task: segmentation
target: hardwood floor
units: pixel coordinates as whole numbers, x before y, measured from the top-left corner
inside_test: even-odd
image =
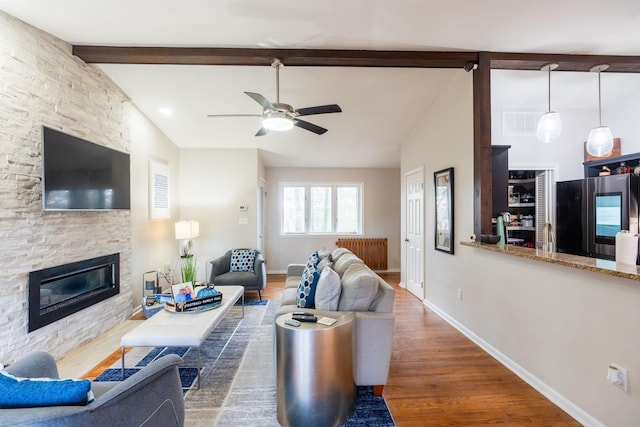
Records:
[[[396,289],[394,311],[396,319],[394,335],[394,345],[388,381],[383,391],[386,402],[398,427],[429,426],[482,426],[498,424],[505,426],[538,426],[542,427],[579,426],[581,425],[430,310],[406,290],[399,287],[399,273],[383,273],[379,274]],[[268,275],[268,286],[262,293],[263,299],[280,300],[284,286],[285,275]],[[118,349],[98,367],[85,375],[89,378],[115,362],[121,356]],[[247,292],[244,297],[248,300],[259,298],[257,292]]]
[[[396,317],[393,352],[388,382],[382,393],[398,427],[421,426],[483,426],[497,424],[508,426],[580,426],[580,424],[506,368],[434,313],[429,310],[415,297],[399,286],[399,273],[382,273],[381,276],[397,289],[394,310]],[[280,299],[284,283],[285,275],[269,275],[267,288],[263,293],[263,297],[269,299]],[[257,292],[248,292],[246,298],[257,298]]]

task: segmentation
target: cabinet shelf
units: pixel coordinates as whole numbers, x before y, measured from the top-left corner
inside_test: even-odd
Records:
[[[594,177],[598,177],[601,170],[602,170],[602,166],[607,166],[610,170],[612,175],[615,174],[615,169],[619,166],[621,162],[625,162],[631,168],[632,172],[635,167],[638,166],[640,159],[640,153],[633,153],[624,155],[616,157],[610,157],[605,159],[599,160],[586,161],[583,163],[584,167],[584,178]],[[614,138],[615,142],[618,138]]]
[[[512,184],[518,184],[535,183],[535,178],[529,178],[527,179],[509,179],[509,183]]]
[[[508,231],[534,231],[536,230],[535,227],[531,226],[532,227],[518,226],[508,226],[506,227]]]
[[[516,203],[514,204],[509,204],[508,206],[511,208],[528,208],[535,207],[535,203]]]

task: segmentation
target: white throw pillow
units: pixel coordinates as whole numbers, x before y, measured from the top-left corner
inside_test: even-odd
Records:
[[[358,263],[352,263],[344,274],[341,281],[342,289],[338,310],[341,311],[368,311],[377,294],[379,285],[378,280],[367,268],[364,264]]]
[[[332,260],[334,262],[343,255],[351,252],[349,249],[341,247],[337,247],[331,254]]]
[[[361,264],[364,262],[355,255],[351,253],[342,255],[336,262],[335,260],[333,267],[336,272],[341,276],[345,273],[349,266],[355,263]]]
[[[337,311],[341,293],[341,283],[339,275],[330,267],[326,266],[321,272],[316,289],[315,300],[315,309]]]
[[[317,269],[321,272],[327,266],[333,267],[333,263],[330,259],[330,257],[325,257],[327,258],[323,258],[318,262],[317,267]]]

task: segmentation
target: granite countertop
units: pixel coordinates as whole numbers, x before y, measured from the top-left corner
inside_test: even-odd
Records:
[[[634,265],[618,264],[614,261],[587,257],[555,252],[544,251],[541,249],[528,248],[510,245],[487,244],[468,241],[469,242],[459,242],[464,246],[475,248],[538,261],[562,265],[573,268],[600,273],[623,278],[640,281],[640,268]]]

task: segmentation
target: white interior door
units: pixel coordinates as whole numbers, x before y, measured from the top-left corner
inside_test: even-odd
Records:
[[[406,238],[405,236],[406,256],[406,284],[409,291],[421,300],[425,298],[424,291],[424,170],[422,168],[410,172],[405,176],[406,206]]]

